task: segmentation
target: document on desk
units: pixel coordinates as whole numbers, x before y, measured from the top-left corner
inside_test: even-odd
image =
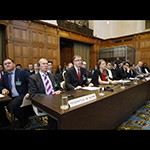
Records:
[[[82,87],[82,89],[93,91],[95,90],[99,90],[101,88],[99,87]]]
[[[150,80],[150,77],[146,77],[145,79],[146,81]]]
[[[0,98],[4,97],[4,95],[0,94]]]
[[[90,102],[89,101],[97,99],[96,94],[94,93],[92,94],[90,94],[86,96],[84,96],[70,100],[69,99],[68,103],[70,106],[71,107],[72,107],[82,104],[86,102]]]
[[[120,79],[122,80],[117,80],[118,84],[119,83],[125,82],[123,83],[132,82],[129,80],[124,80]]]

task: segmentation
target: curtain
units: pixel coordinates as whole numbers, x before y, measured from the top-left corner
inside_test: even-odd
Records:
[[[2,64],[4,59],[5,59],[5,55],[4,44],[4,40],[5,36],[4,38],[5,27],[4,26],[0,26],[0,64]]]
[[[81,59],[87,63],[87,65],[86,69],[89,70],[89,52],[90,46],[87,44],[82,43],[74,42],[74,55],[79,55],[83,58]]]

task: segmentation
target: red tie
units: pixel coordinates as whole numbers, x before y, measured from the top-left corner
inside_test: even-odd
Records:
[[[78,73],[79,83],[80,81],[80,69],[78,69]]]

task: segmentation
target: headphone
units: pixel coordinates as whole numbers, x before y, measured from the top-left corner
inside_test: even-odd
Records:
[[[37,63],[37,67],[41,67],[40,66],[39,60],[41,59],[39,59]]]

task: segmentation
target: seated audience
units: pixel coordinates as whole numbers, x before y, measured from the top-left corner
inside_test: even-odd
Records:
[[[93,84],[88,82],[86,76],[86,71],[85,69],[81,67],[82,63],[82,59],[81,56],[77,55],[76,54],[73,58],[73,62],[74,66],[73,66],[67,70],[65,84],[67,90],[75,90],[82,89],[83,85],[88,86],[93,86]]]
[[[63,71],[62,75],[65,82],[66,70],[67,70],[73,66],[72,62],[71,64],[70,62],[66,67],[65,71]]]
[[[17,63],[16,68],[21,69],[22,67],[22,65],[20,64],[18,64]]]
[[[48,61],[48,68],[47,72],[50,73],[55,73],[52,71],[53,63],[52,61]]]
[[[150,74],[150,70],[147,66],[147,63],[144,63],[142,67],[143,68],[141,68],[143,73],[147,73]]]
[[[58,67],[56,71],[56,74],[62,74],[63,72],[62,67],[61,69],[61,65],[58,65]]]
[[[108,73],[109,79],[113,80],[113,75],[111,70],[112,68],[112,66],[110,62],[108,62],[106,66],[106,69]]]
[[[36,75],[39,71],[39,66],[38,68],[37,64],[34,64],[34,68],[35,72]]]
[[[141,77],[148,76],[149,73],[143,73],[141,68],[143,64],[140,60],[137,65],[134,69],[135,73],[136,71],[137,77]]]
[[[117,81],[113,81],[109,79],[108,72],[106,69],[106,62],[102,59],[98,61],[97,66],[98,69],[95,70],[92,78],[91,83],[93,83],[95,86],[101,84],[111,84],[109,85],[113,84],[117,84]]]
[[[41,58],[38,63],[39,69],[39,73],[37,74],[35,74],[29,77],[29,82],[28,86],[29,98],[30,99],[47,95],[56,94],[60,94],[63,90],[60,86],[58,79],[56,78],[54,74],[50,73],[47,73],[48,66],[48,62],[45,58]],[[57,129],[57,124],[56,120],[49,116],[48,117],[48,129],[53,130],[53,129]]]
[[[118,69],[120,67],[119,63],[120,65],[121,62],[119,58],[118,56],[115,62],[115,63],[117,66]]]
[[[84,60],[82,63],[82,66],[80,67],[85,68],[86,72],[86,78],[90,77],[89,76],[89,73],[87,69],[86,68],[87,64]]]
[[[7,72],[7,73],[4,74],[2,82],[0,84],[0,91],[3,95],[7,95],[11,97],[12,99],[12,103],[13,113],[18,119],[21,123],[20,127],[24,127],[25,125],[22,121],[22,112],[20,107],[22,103],[23,98],[26,96],[28,89],[28,79],[30,75],[28,71],[25,69],[19,69],[15,67],[15,64],[13,60],[9,58],[6,58],[3,62],[4,67]],[[3,127],[10,124],[10,123],[7,117],[6,118],[6,114],[4,106],[7,106],[8,111],[10,112],[10,102],[1,102],[0,105],[0,127]]]
[[[28,67],[30,69],[28,70],[31,75],[36,73],[35,72],[33,69],[33,66],[31,62]]]
[[[132,64],[130,64],[130,72],[129,70],[130,74],[130,77],[134,77],[132,78],[136,77],[136,74],[134,70],[134,65]]]
[[[117,70],[117,66],[114,62],[113,68],[111,69],[114,81],[117,77],[118,69]]]
[[[130,78],[130,63],[128,62],[124,62],[123,65],[124,66],[118,69],[117,78],[118,80],[123,79]]]
[[[2,78],[5,73],[3,70],[3,66],[4,65],[0,64],[0,84],[2,82]]]

